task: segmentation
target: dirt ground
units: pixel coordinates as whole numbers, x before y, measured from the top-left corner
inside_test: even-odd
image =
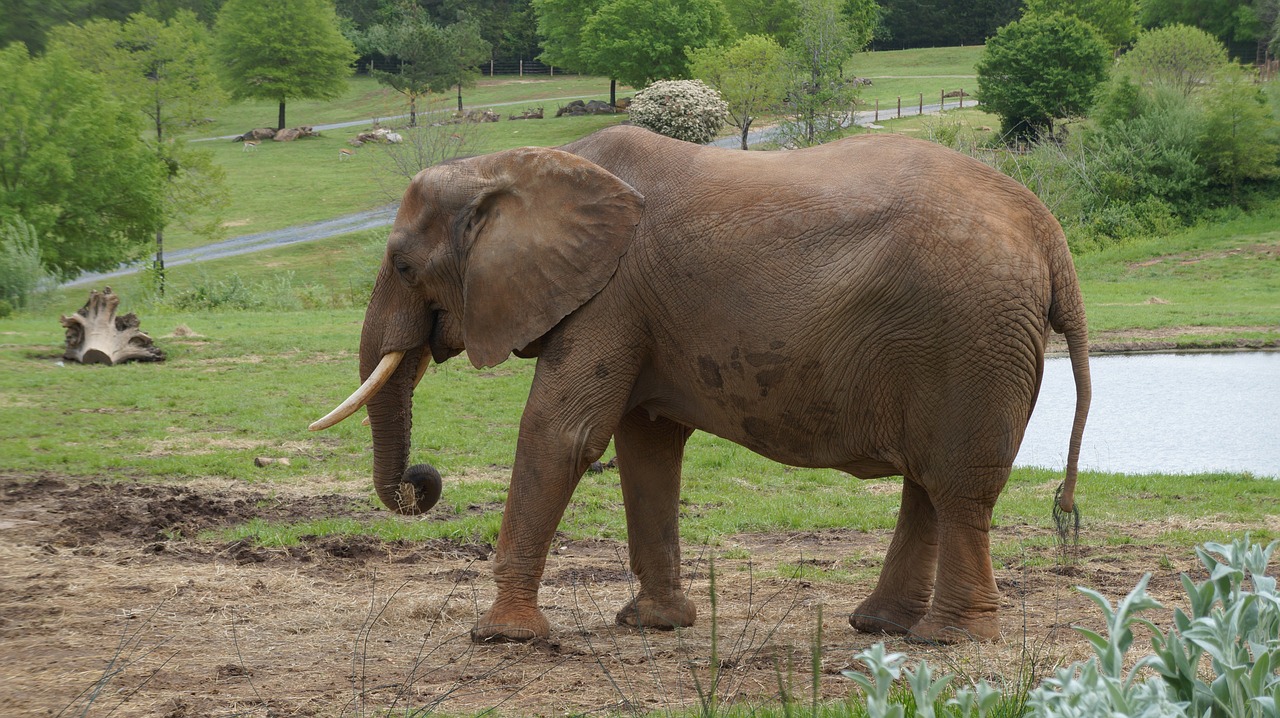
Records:
[[[779,563],[821,569],[841,566],[873,576],[889,543],[889,532],[825,531],[727,537],[719,547],[685,547],[684,573],[700,613],[698,625],[685,631],[642,633],[614,626],[613,615],[635,589],[623,544],[610,540],[557,541],[547,566],[540,598],[555,630],[550,642],[474,646],[467,630],[492,597],[491,546],[440,540],[418,543],[316,537],[280,550],[183,538],[257,518],[274,521],[327,517],[373,517],[362,497],[328,488],[270,490],[211,480],[175,485],[130,482],[85,482],[55,475],[0,476],[0,715],[291,716],[474,714],[490,708],[507,715],[614,714],[695,706],[710,691],[713,654],[709,565],[715,559],[719,700],[759,704],[786,690],[802,698],[810,695],[813,635],[822,606],[820,694],[829,700],[847,697],[852,685],[839,671],[854,667],[853,654],[886,637],[853,632],[846,617],[872,588],[872,579],[851,583],[780,576]],[[1155,573],[1148,591],[1169,606],[1179,603],[1179,572],[1195,570],[1195,557],[1154,552],[1140,539],[1175,527],[1165,524],[1132,526],[1133,545],[1103,546],[1084,541],[1068,564],[1060,563],[1038,527],[1002,527],[992,540],[1026,546],[1018,567],[998,569],[1004,639],[994,644],[943,647],[890,641],[888,646],[969,676],[1014,684],[1020,671],[1048,672],[1057,663],[1086,656],[1085,642],[1066,627],[1075,624],[1100,628],[1097,610],[1071,587],[1089,585],[1117,601],[1149,570]]]

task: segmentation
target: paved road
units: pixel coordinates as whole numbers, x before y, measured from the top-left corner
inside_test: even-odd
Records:
[[[288,245],[301,242],[313,241],[347,233],[387,226],[393,222],[398,204],[386,206],[328,220],[272,231],[244,235],[202,246],[166,252],[165,267],[172,267],[197,262],[234,256]],[[152,261],[148,259],[110,272],[83,274],[63,284],[68,287],[99,283],[119,277],[135,274]],[[753,144],[770,139],[778,132],[773,127],[750,132],[748,142]],[[854,112],[853,123],[860,126],[874,127],[875,111]],[[740,145],[740,137],[734,136],[713,141],[712,146],[735,148]],[[317,126],[317,129],[333,129],[368,124],[367,120]],[[923,105],[923,114],[936,114],[944,109],[939,103]],[[921,110],[918,104],[902,108],[902,117],[916,116]],[[896,116],[896,107],[880,110],[879,117],[882,121]],[[502,104],[510,105],[577,99],[570,97]],[[955,109],[960,104],[946,103],[945,109]],[[207,141],[227,138],[201,138]]]

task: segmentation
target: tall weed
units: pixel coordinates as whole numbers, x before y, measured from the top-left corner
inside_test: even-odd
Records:
[[[39,238],[35,229],[20,217],[16,217],[0,224],[0,318],[7,316],[15,310],[27,305],[32,296],[52,285],[52,278],[43,266]]]

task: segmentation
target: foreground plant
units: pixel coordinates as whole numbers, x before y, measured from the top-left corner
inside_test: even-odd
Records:
[[[1028,715],[1049,718],[1071,718],[1091,716],[1123,716],[1131,718],[1185,718],[1193,715],[1220,718],[1275,718],[1280,714],[1280,601],[1275,578],[1265,574],[1278,540],[1262,547],[1245,537],[1228,544],[1206,543],[1195,550],[1210,578],[1197,584],[1184,574],[1182,579],[1191,607],[1190,615],[1176,608],[1173,627],[1166,633],[1139,614],[1164,607],[1145,593],[1150,573],[1115,607],[1097,591],[1080,588],[1104,613],[1105,633],[1076,628],[1091,644],[1095,656],[1059,669],[1027,695]],[[870,718],[906,718],[906,707],[892,704],[891,691],[899,678],[905,674],[916,706],[912,715],[921,718],[939,715],[936,707],[953,675],[934,677],[930,666],[923,660],[915,673],[902,667],[904,654],[886,654],[882,643],[854,656],[868,667],[869,676],[852,671],[843,672],[863,689]],[[945,704],[952,716],[986,718],[1003,700],[1001,692],[982,681],[973,689],[961,689]],[[1136,623],[1151,629],[1153,653],[1138,660],[1127,672],[1124,667],[1134,640],[1132,628]],[[1203,657],[1208,657],[1210,673],[1200,671]]]

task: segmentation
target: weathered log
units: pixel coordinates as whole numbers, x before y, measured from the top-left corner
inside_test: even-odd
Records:
[[[73,315],[60,317],[61,324],[66,328],[66,350],[63,358],[85,364],[103,364],[112,365],[130,361],[163,361],[165,357],[161,349],[152,345],[151,337],[139,329],[140,321],[133,312],[118,317],[115,313],[121,299],[107,287],[101,292],[92,289],[87,303]]]

